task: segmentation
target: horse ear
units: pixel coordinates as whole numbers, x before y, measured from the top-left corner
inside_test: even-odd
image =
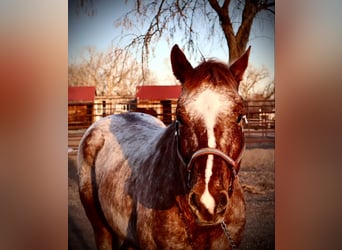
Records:
[[[248,65],[248,61],[250,52],[251,46],[249,46],[246,52],[239,58],[234,62],[231,64],[230,69],[238,84],[239,84],[243,77],[243,75]]]
[[[186,76],[186,75],[188,72],[193,70],[193,68],[187,59],[184,54],[180,49],[177,44],[175,45],[174,45],[171,51],[171,63],[173,72],[175,76],[181,83],[182,84],[184,84]]]

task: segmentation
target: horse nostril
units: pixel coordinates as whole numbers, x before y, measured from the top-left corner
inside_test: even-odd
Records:
[[[227,192],[223,191],[221,191],[218,197],[216,209],[216,213],[218,213],[223,214],[225,211],[227,207],[228,201],[228,196]]]
[[[198,203],[196,199],[196,194],[195,193],[191,193],[189,197],[189,201],[190,205],[194,207],[198,207]]]

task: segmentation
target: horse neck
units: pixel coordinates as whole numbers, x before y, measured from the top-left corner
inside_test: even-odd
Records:
[[[134,168],[130,177],[127,181],[127,188],[128,192],[133,198],[141,203],[145,206],[151,208],[164,210],[176,205],[177,201],[176,200],[178,196],[186,197],[186,191],[182,182],[185,183],[185,180],[182,180],[182,166],[176,152],[175,128],[174,124],[171,124],[170,126],[164,129],[159,135],[154,138],[154,142],[150,153],[144,160],[139,168]]]
[[[178,142],[176,138],[176,123],[174,122],[166,128],[163,134],[158,141],[157,146],[159,149],[159,154],[163,157],[159,157],[165,159],[166,163],[165,167],[165,171],[169,171],[173,173],[170,175],[174,177],[173,178],[170,183],[172,185],[172,189],[175,189],[176,196],[174,197],[178,208],[180,211],[182,219],[185,222],[189,225],[193,222],[193,218],[190,211],[187,200],[188,200],[187,195],[189,191],[187,184],[187,171],[183,161],[177,152],[178,146]],[[156,164],[156,166],[160,166],[160,164]]]

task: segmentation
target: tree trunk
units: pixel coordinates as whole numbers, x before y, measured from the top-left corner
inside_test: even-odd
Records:
[[[235,35],[233,28],[229,15],[228,10],[228,6],[230,1],[225,1],[224,5],[221,8],[216,0],[208,0],[214,10],[216,11],[219,17],[220,23],[226,39],[229,53],[229,63],[232,63],[244,53],[246,49],[250,33],[254,18],[258,11],[259,11],[263,8],[258,8],[259,4],[259,1],[253,0],[246,0],[242,14],[241,24],[238,29],[237,33]]]

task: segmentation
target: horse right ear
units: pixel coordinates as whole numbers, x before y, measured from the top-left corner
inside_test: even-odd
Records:
[[[246,52],[231,65],[230,66],[230,70],[235,78],[238,84],[239,84],[243,77],[243,75],[248,65],[248,61],[251,48],[251,46],[249,46]]]
[[[184,54],[180,49],[177,44],[175,45],[174,45],[171,51],[171,63],[173,72],[175,76],[181,83],[182,84],[184,84],[186,76],[189,72],[193,70],[193,68],[187,59]]]

